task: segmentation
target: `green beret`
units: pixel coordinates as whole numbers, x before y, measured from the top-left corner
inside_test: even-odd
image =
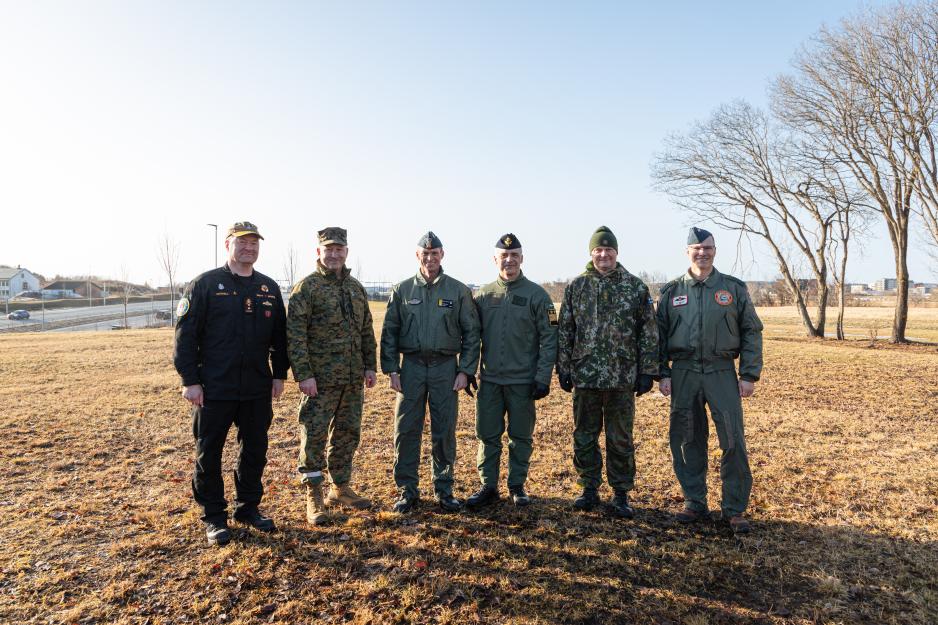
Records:
[[[600,226],[593,234],[590,239],[589,248],[590,252],[597,247],[607,247],[615,249],[618,252],[617,240],[615,236],[609,228],[605,226]]]

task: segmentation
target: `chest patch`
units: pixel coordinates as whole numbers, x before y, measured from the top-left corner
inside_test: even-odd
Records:
[[[688,295],[682,295],[676,296],[672,298],[672,307],[678,307],[687,305],[688,301]]]
[[[254,310],[253,299],[250,297],[244,297],[244,312],[248,314],[253,314]]]
[[[442,299],[438,299],[437,306],[443,308],[447,308],[452,309],[454,306],[454,300],[444,299],[440,298]]]
[[[269,307],[271,307],[274,305],[269,301],[265,300],[261,302],[261,305]]]
[[[523,306],[527,304],[527,298],[522,296],[512,296],[511,301],[512,304],[515,305]]]
[[[261,291],[266,293],[267,292],[269,291],[269,287],[265,284],[262,284],[260,287]]]
[[[725,290],[720,290],[715,293],[714,298],[717,303],[722,306],[727,306],[733,303],[733,296],[729,291]]]
[[[417,298],[414,298],[407,300],[406,304],[411,305],[419,305],[422,301],[421,299]]]

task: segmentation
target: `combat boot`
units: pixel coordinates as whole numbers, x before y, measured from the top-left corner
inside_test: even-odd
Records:
[[[634,517],[634,509],[629,504],[628,494],[625,491],[615,492],[615,495],[610,503],[610,507],[615,515],[622,518],[626,518],[630,519]]]
[[[585,511],[590,511],[601,502],[596,488],[586,487],[583,491],[581,495],[574,500],[573,504],[574,508]]]
[[[312,525],[323,525],[328,520],[322,493],[322,485],[306,483],[306,502],[307,522]]]
[[[335,484],[333,483],[330,488],[325,500],[326,506],[340,505],[360,509],[368,509],[371,505],[371,501],[356,494],[352,488],[346,484]]]
[[[481,507],[489,504],[497,502],[500,498],[497,487],[488,485],[483,485],[480,489],[466,500],[466,504],[471,508]]]

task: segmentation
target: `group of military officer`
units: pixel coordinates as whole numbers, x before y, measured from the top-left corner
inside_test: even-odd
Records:
[[[687,242],[688,272],[664,286],[656,308],[647,286],[618,262],[618,239],[602,226],[590,237],[586,269],[566,287],[559,316],[546,290],[523,276],[523,248],[515,234],[505,234],[495,243],[496,280],[472,294],[468,287],[443,272],[444,244],[430,231],[416,245],[417,274],[393,286],[380,336],[380,365],[396,395],[393,474],[399,495],[392,509],[407,514],[419,504],[418,468],[425,417],[429,406],[434,498],[443,511],[458,511],[464,504],[453,495],[458,392],[475,393],[480,488],[465,501],[473,509],[498,501],[502,435],[508,431],[508,494],[517,507],[531,503],[525,487],[533,445],[537,400],[548,396],[555,366],[560,388],[573,394],[574,462],[582,492],[573,502],[575,509],[590,510],[599,504],[603,462],[598,439],[605,427],[607,478],[614,495],[609,505],[614,514],[630,519],[634,513],[628,498],[635,479],[633,432],[635,397],[650,391],[657,379],[661,394],[671,397],[670,440],[674,469],[686,500],[676,519],[690,523],[708,516],[706,480],[709,407],[721,447],[722,516],[739,534],[750,529],[744,515],[752,484],[744,437],[741,398],[751,396],[762,367],[761,326],[743,282],[714,269],[714,237],[704,229],[691,228]],[[221,449],[232,422],[238,427],[239,450],[234,519],[264,532],[276,529],[272,520],[259,512],[272,398],[280,397],[289,365],[303,397],[298,408],[300,448],[298,468],[306,493],[308,523],[326,523],[330,506],[366,508],[372,504],[350,487],[353,460],[360,438],[364,388],[376,385],[379,358],[366,291],[347,269],[347,231],[333,226],[318,232],[317,269],[294,286],[286,312],[277,283],[253,270],[261,237],[255,225],[241,221],[230,228],[225,243],[228,263],[194,279],[178,306],[174,360],[192,409],[197,452],[192,488],[212,545],[230,541],[221,470]]]

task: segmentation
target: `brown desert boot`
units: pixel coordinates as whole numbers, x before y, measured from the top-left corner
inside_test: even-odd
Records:
[[[332,484],[325,501],[327,506],[341,505],[357,509],[365,509],[371,506],[371,502],[369,499],[359,496],[351,487],[346,484]]]
[[[734,515],[729,520],[729,524],[735,535],[736,534],[742,534],[749,533],[750,529],[750,522],[741,515]]]
[[[675,513],[675,519],[679,522],[685,524],[693,523],[704,520],[708,515],[709,513],[705,511],[700,511],[688,508],[685,507],[682,511]]]
[[[312,525],[322,525],[326,523],[328,519],[323,500],[321,484],[315,484],[306,483],[306,504],[307,522]]]

